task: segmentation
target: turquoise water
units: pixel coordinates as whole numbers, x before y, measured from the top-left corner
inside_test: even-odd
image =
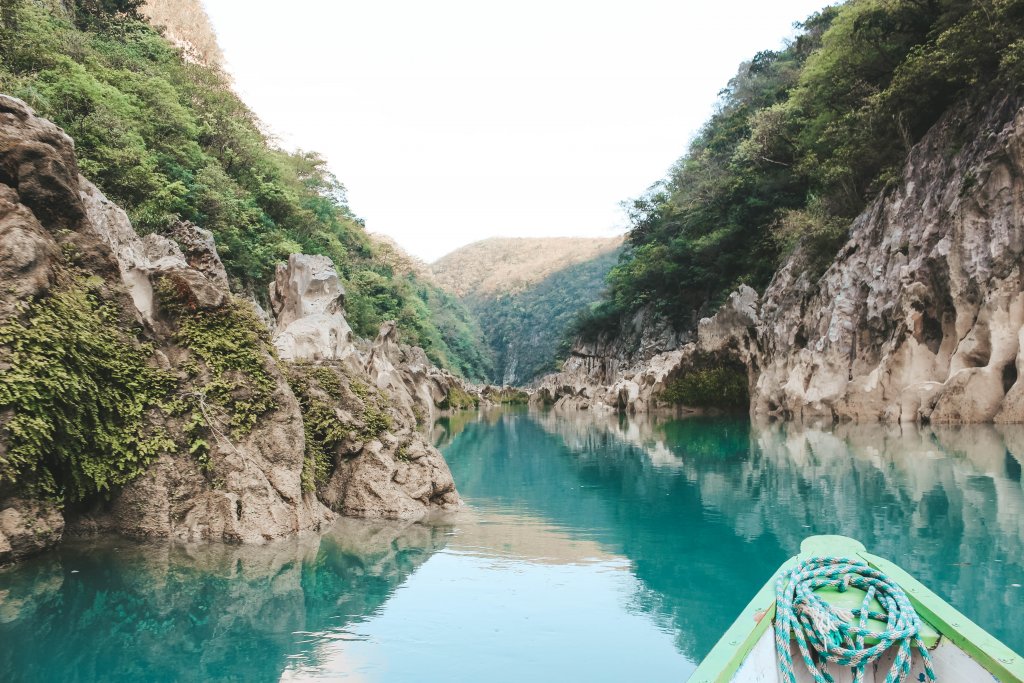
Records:
[[[840,533],[858,537],[876,552],[894,559],[1013,648],[1024,651],[1024,490],[1021,481],[1024,428],[979,427],[938,430],[865,426],[818,430],[790,425],[757,427],[744,420],[627,421],[614,417],[503,412],[472,421],[454,418],[438,425],[435,432],[467,504],[466,509],[422,525],[342,521],[328,533],[254,547],[142,544],[120,539],[77,541],[0,574],[0,681],[207,681],[337,680],[352,681],[683,681],[754,592],[807,534]]]

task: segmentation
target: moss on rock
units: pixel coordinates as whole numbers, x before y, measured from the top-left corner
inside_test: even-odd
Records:
[[[673,406],[685,406],[695,408],[709,408],[723,410],[743,410],[749,406],[749,393],[747,372],[745,366],[736,361],[716,356],[698,356],[690,367],[668,383],[665,388],[657,397],[660,401]]]
[[[163,450],[174,449],[174,444],[163,429],[153,426],[146,413],[159,410],[175,386],[174,376],[149,364],[152,349],[121,329],[114,305],[101,300],[85,277],[71,276],[47,298],[23,305],[21,315],[0,325],[0,413],[5,448],[0,454],[0,479],[52,499],[74,502],[132,480]]]

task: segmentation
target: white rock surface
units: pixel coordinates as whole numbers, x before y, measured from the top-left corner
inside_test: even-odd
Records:
[[[357,354],[353,333],[344,316],[344,291],[332,262],[327,256],[292,254],[286,264],[279,264],[270,291],[271,307],[276,320],[274,343],[280,358],[293,361],[344,360]]]
[[[1024,384],[1017,380],[1024,364],[1020,341],[1024,328],[1024,281],[1021,270],[1024,247],[1024,113],[1017,99],[1002,99],[968,117],[947,115],[910,153],[900,182],[889,188],[854,223],[849,241],[820,280],[808,282],[798,253],[781,269],[765,293],[757,336],[759,372],[751,400],[756,413],[791,417],[943,423],[1024,420]]]
[[[888,188],[853,222],[849,240],[821,278],[811,278],[800,250],[785,261],[760,300],[750,288],[740,288],[713,318],[699,321],[695,342],[652,355],[629,356],[623,337],[577,348],[560,373],[543,379],[533,400],[569,407],[637,411],[650,410],[666,380],[684,371],[694,352],[722,352],[747,365],[751,381],[751,411],[756,414],[805,419],[948,423],[1024,421],[1024,199],[1024,110],[1019,97],[1009,96],[983,106],[965,106],[946,115],[909,154],[901,180]],[[639,331],[639,337],[669,339],[662,333]]]

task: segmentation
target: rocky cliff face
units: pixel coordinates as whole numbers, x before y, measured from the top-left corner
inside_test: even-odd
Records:
[[[758,337],[758,370],[753,387],[753,411],[765,414],[807,417],[821,415],[842,419],[949,422],[1024,421],[1024,383],[1018,382],[1018,370],[1024,370],[1020,341],[1024,323],[1024,280],[1021,272],[1024,249],[1024,113],[1020,97],[1006,97],[976,109],[963,109],[947,115],[911,152],[900,181],[878,198],[854,223],[849,240],[825,274],[813,282],[802,273],[799,253],[786,262],[764,294]]]
[[[109,321],[113,325],[138,324],[140,337],[153,348],[152,361],[177,379],[176,397],[202,391],[203,377],[211,372],[199,355],[179,335],[186,313],[166,306],[157,291],[171,286],[197,314],[217,316],[239,305],[227,290],[223,269],[208,234],[184,223],[174,228],[190,252],[205,251],[191,266],[176,241],[156,234],[140,240],[125,215],[77,172],[72,142],[60,129],[37,117],[20,101],[0,96],[0,163],[4,168],[2,193],[7,204],[1,237],[5,278],[17,295],[4,301],[7,320],[21,315],[17,303],[43,300],[68,277],[92,278],[101,296],[122,318]],[[299,484],[302,461],[301,414],[267,347],[257,344],[252,350],[269,382],[267,408],[247,433],[229,437],[218,426],[222,417],[209,413],[209,430],[220,433],[202,462],[189,455],[179,440],[183,418],[172,411],[150,413],[145,421],[171,438],[143,476],[111,491],[107,502],[64,510],[72,530],[107,529],[137,536],[167,536],[190,540],[260,541],[320,527],[332,514]],[[6,499],[5,521],[11,560],[60,539],[58,512],[15,515],[27,495]],[[26,533],[11,528],[19,518],[38,543],[25,543]]]
[[[274,342],[281,357],[290,362],[288,371],[293,388],[308,411],[307,439],[312,439],[310,463],[316,471],[312,478],[321,499],[342,514],[365,517],[417,518],[437,508],[449,508],[460,504],[451,473],[441,453],[430,444],[420,426],[432,422],[437,406],[460,380],[431,364],[422,349],[399,345],[395,323],[385,323],[371,345],[356,339],[344,318],[344,293],[331,260],[324,257],[292,254],[287,264],[280,265],[270,293],[276,320]]]
[[[211,234],[185,221],[168,227],[164,234],[138,237],[125,213],[78,173],[72,139],[18,100],[0,95],[0,275],[7,289],[0,301],[0,329],[24,324],[32,308],[53,298],[72,283],[81,283],[103,310],[100,318],[148,356],[147,364],[160,373],[162,391],[140,417],[139,435],[154,451],[138,450],[140,476],[98,481],[100,490],[58,506],[61,481],[26,482],[23,477],[36,470],[16,469],[3,459],[12,444],[26,441],[11,431],[19,412],[17,372],[0,383],[0,564],[56,544],[66,529],[71,532],[113,531],[133,536],[257,543],[322,527],[334,517],[331,509],[349,515],[408,518],[460,503],[446,463],[417,431],[417,419],[430,419],[437,398],[455,379],[432,367],[420,351],[398,345],[392,325],[372,345],[354,339],[343,315],[343,294],[329,259],[296,256],[280,268],[271,292],[276,333],[273,339],[252,304],[231,294]],[[339,431],[346,416],[339,405],[333,414],[303,415],[309,399],[292,391],[293,368],[314,361],[332,363],[339,367],[330,393],[352,395],[360,406],[372,401],[373,410],[348,415],[351,438],[312,464],[307,440],[311,420]],[[21,357],[10,346],[0,346],[0,373],[16,370]],[[102,384],[112,378],[90,375],[90,368],[72,368],[84,375],[63,380]],[[92,476],[89,463],[71,463],[70,476]],[[313,486],[313,465],[321,467],[325,485]]]
[[[606,342],[603,348],[578,347],[560,374],[546,378],[534,399],[569,406],[642,411],[658,406],[657,396],[668,379],[686,373],[695,353],[724,353],[749,367],[752,413],[790,418],[951,423],[955,422],[1024,421],[1024,356],[1020,353],[1024,321],[1024,276],[1021,272],[1024,243],[1024,112],[1020,96],[1004,97],[983,106],[964,106],[948,113],[910,153],[900,180],[885,190],[852,225],[849,240],[822,277],[811,277],[799,250],[786,260],[761,298],[748,288],[739,290],[713,319],[701,320],[694,340],[675,350],[654,354],[638,363],[622,352],[622,338]]]
[[[560,372],[543,378],[531,396],[531,402],[537,405],[552,405],[557,408],[606,410],[635,413],[676,408],[665,403],[660,397],[672,381],[695,369],[724,361],[751,362],[754,344],[752,340],[753,329],[758,320],[758,296],[754,290],[745,286],[733,294],[713,318],[701,320],[695,334],[680,334],[645,310],[624,327],[626,332],[613,337],[605,337],[594,343],[576,345]]]
[[[624,374],[642,367],[661,354],[676,350],[694,337],[689,331],[678,331],[654,313],[650,307],[644,307],[629,319],[623,322],[614,334],[603,334],[594,341],[580,341],[573,346],[562,370],[572,375],[583,376],[596,383],[611,383]]]

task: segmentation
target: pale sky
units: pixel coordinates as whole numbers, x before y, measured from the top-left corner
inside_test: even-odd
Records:
[[[792,24],[825,5],[829,0],[633,0],[626,2],[559,0],[502,2],[483,0],[204,0],[239,93],[285,147],[319,151],[348,190],[350,205],[372,231],[388,234],[412,254],[430,262],[459,246],[490,236],[613,236],[627,227],[619,202],[638,195],[664,175],[711,112],[718,93],[742,61],[763,49],[779,48],[794,32]]]

